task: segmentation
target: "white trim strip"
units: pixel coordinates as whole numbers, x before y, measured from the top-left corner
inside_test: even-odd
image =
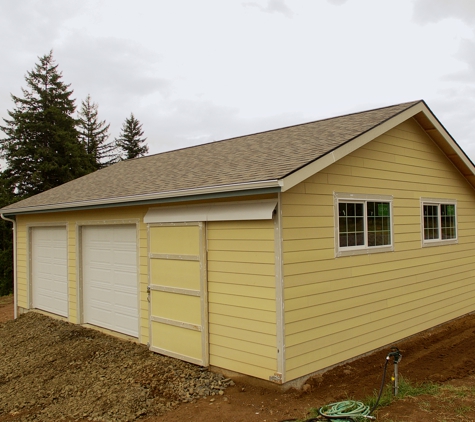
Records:
[[[154,346],[150,346],[150,350],[154,352],[174,358],[188,362],[196,365],[203,366],[207,366],[202,360],[185,355],[184,355]]]
[[[187,255],[167,254],[151,254],[150,253],[149,258],[154,259],[161,259],[174,260],[195,261],[199,261],[201,257],[194,255]]]
[[[277,199],[271,199],[271,200],[231,202],[232,203],[221,203],[203,204],[191,206],[184,206],[164,207],[150,208],[144,218],[144,223],[164,223],[183,222],[202,221],[227,221],[250,220],[268,220],[272,219],[274,210],[277,204]]]
[[[181,328],[187,329],[200,332],[202,331],[202,327],[199,325],[184,322],[155,316],[151,315],[151,321],[157,322],[160,323],[167,325],[175,326]]]
[[[170,293],[181,294],[189,296],[194,296],[199,297],[201,294],[199,290],[195,290],[182,288],[166,286],[158,285],[151,285],[149,286],[151,291],[156,291]]]
[[[285,295],[284,282],[283,258],[282,231],[282,200],[280,192],[277,197],[279,202],[278,211],[274,220],[274,244],[275,252],[274,261],[275,265],[276,311],[276,323],[277,327],[276,342],[277,373],[281,376],[272,375],[269,379],[281,384],[286,381],[286,366],[285,333],[285,314],[284,299]]]

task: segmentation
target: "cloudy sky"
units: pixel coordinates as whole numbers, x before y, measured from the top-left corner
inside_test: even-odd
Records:
[[[88,94],[99,106],[99,117],[111,124],[111,137],[118,136],[123,121],[133,112],[143,125],[150,153],[154,153],[319,119],[423,98],[442,123],[474,162],[475,154],[475,0],[467,0],[114,0],[0,0],[0,117],[5,118],[14,105],[9,94],[20,95],[27,71],[32,70],[39,57],[52,51],[65,82],[72,85],[77,106]]]

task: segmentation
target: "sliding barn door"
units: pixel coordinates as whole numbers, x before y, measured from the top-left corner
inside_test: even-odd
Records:
[[[205,240],[204,223],[165,223],[149,225],[149,250],[150,280],[149,291],[151,336],[150,349],[159,353],[174,357],[203,366],[208,366],[208,320],[207,297]]]

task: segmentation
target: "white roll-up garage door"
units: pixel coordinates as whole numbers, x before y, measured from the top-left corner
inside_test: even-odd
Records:
[[[139,323],[138,297],[137,250],[136,225],[112,225],[108,226],[82,226],[82,258],[83,280],[83,318],[85,322],[132,336],[138,337]]]
[[[36,227],[31,229],[31,276],[32,298],[32,307],[66,317],[68,316],[68,294],[67,271],[67,232],[65,227]]]

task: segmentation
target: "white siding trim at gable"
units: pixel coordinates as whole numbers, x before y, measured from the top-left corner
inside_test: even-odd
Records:
[[[432,138],[438,134],[443,139],[433,139],[449,158],[469,181],[473,185],[474,183],[475,167],[457,144],[424,103],[420,102],[383,123],[366,132],[306,166],[282,179],[282,192],[286,192],[293,187],[353,152],[407,120],[415,116],[420,113],[422,114],[431,127],[424,129],[428,135]],[[418,115],[416,119],[421,126],[420,120]]]

